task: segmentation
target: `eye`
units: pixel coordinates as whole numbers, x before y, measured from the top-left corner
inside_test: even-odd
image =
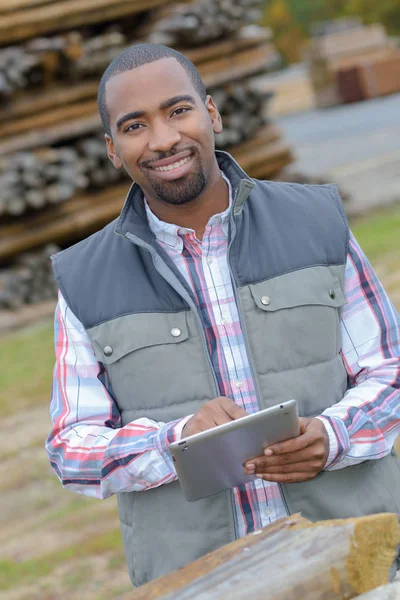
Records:
[[[192,110],[192,108],[190,107],[178,107],[172,112],[171,116],[175,115],[179,115],[183,114]]]
[[[143,124],[139,123],[133,123],[127,127],[124,131],[126,132],[131,131],[135,131],[143,127]]]

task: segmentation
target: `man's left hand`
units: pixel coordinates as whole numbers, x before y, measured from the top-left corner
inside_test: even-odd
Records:
[[[249,460],[245,465],[245,472],[249,475],[255,474],[256,477],[273,482],[282,483],[303,482],[314,478],[324,467],[329,454],[329,439],[324,425],[321,420],[314,418],[300,418],[300,436],[267,447],[263,455]]]

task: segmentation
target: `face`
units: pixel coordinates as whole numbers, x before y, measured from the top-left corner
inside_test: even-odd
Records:
[[[107,83],[106,90],[107,105],[110,116],[110,126],[112,137],[106,135],[108,155],[116,168],[124,168],[130,176],[142,189],[147,199],[175,205],[184,204],[198,198],[219,175],[219,171],[214,152],[214,134],[222,131],[221,117],[212,99],[208,95],[205,103],[199,96],[184,69],[175,59],[167,58],[137,68],[115,76]]]

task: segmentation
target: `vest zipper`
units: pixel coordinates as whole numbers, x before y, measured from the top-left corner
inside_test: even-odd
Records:
[[[249,361],[250,372],[253,380],[258,401],[259,407],[260,409],[260,404],[259,400],[261,396],[257,378],[255,376],[249,348],[247,333],[242,317],[242,306],[237,290],[236,279],[231,265],[230,254],[231,247],[236,234],[236,225],[234,219],[233,210],[230,216],[231,220],[230,237],[228,247],[228,264],[232,282],[232,286],[236,303],[238,308],[238,314],[246,350]],[[277,483],[287,514],[291,515],[287,502],[283,488],[281,483]],[[236,190],[235,198],[232,205],[234,205],[237,200],[238,190]]]

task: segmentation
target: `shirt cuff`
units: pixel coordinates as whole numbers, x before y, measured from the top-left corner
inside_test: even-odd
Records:
[[[171,471],[176,474],[176,472],[171,455],[168,450],[170,443],[181,440],[182,434],[182,430],[192,415],[191,415],[175,421],[172,421],[160,427],[156,440],[157,449],[159,453],[168,465]]]
[[[338,464],[348,453],[350,446],[349,436],[346,428],[342,420],[323,414],[317,417],[324,425],[329,439],[329,453],[323,470],[328,470]]]

